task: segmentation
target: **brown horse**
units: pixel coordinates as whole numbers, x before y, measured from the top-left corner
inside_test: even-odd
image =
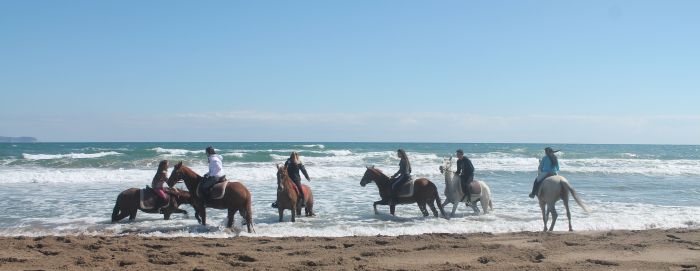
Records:
[[[296,215],[301,215],[301,201],[299,201],[299,196],[295,185],[289,176],[287,171],[287,167],[277,165],[278,172],[277,173],[277,206],[279,213],[279,222],[283,221],[284,210],[291,210],[291,221],[295,222]],[[308,185],[302,185],[304,196],[306,201],[305,212],[305,217],[314,216],[313,209],[313,195]]]
[[[130,221],[134,221],[138,210],[148,213],[159,213],[159,209],[158,207],[151,209],[144,209],[140,208],[140,188],[131,188],[126,190],[125,190],[118,195],[112,215],[112,223],[119,221],[128,216]],[[191,204],[191,198],[189,192],[177,189],[165,189],[170,195],[170,205],[162,210],[165,220],[169,220],[172,213],[180,213],[187,214],[187,211],[178,208],[182,203]]]
[[[444,210],[436,187],[432,182],[425,178],[421,178],[414,181],[414,193],[412,197],[398,197],[398,204],[406,204],[417,203],[419,208],[425,217],[429,215],[426,206],[427,203],[430,207],[434,216],[438,218],[438,213],[435,207],[436,203],[442,216],[446,218]],[[371,182],[375,182],[379,190],[381,200],[373,203],[375,214],[378,214],[377,205],[390,205],[390,210],[391,215],[395,215],[395,204],[390,204],[391,200],[391,187],[390,178],[378,169],[373,167],[368,167],[361,180],[360,185],[363,187]]]
[[[189,168],[183,165],[181,161],[175,165],[167,182],[168,186],[172,187],[179,181],[184,180],[185,185],[192,195],[192,205],[195,210],[195,216],[202,225],[206,225],[206,207],[218,209],[228,209],[228,218],[227,227],[231,228],[233,225],[235,212],[239,212],[244,218],[246,223],[247,229],[249,233],[253,232],[252,213],[252,196],[248,189],[240,182],[230,182],[226,185],[224,198],[212,200],[207,200],[205,206],[200,205],[196,191],[203,178]]]

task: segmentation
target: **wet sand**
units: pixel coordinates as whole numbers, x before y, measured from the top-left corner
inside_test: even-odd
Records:
[[[319,237],[289,237],[285,238],[243,237],[224,239],[190,238],[162,238],[130,236],[0,237],[0,270],[340,270],[592,270],[700,270],[700,229],[673,229],[663,230],[588,232],[560,232],[550,233],[528,232],[497,234],[432,234],[390,237],[386,236],[329,238]]]

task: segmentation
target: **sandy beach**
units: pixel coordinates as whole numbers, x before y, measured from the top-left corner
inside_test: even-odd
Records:
[[[158,238],[131,236],[1,237],[0,270],[113,270],[117,269],[140,270],[329,270],[346,269],[369,270],[618,270],[698,270],[700,266],[700,229],[673,229],[662,230],[587,232],[560,232],[550,233],[528,232],[497,234],[430,234],[410,236],[383,236],[326,238],[322,237],[252,238],[244,237],[224,239],[190,238]]]

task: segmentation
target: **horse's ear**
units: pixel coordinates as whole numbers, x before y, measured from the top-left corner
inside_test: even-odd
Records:
[[[180,168],[182,166],[183,162],[181,161],[179,161],[175,166],[175,168]]]

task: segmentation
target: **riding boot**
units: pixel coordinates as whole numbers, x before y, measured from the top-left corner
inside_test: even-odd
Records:
[[[301,207],[305,207],[306,205],[306,200],[304,196],[303,190],[301,188],[299,191],[299,200],[301,203]]]
[[[537,182],[537,178],[536,178],[533,184],[533,187],[531,193],[529,195],[530,198],[534,198],[535,197],[539,186],[539,182]]]
[[[471,204],[471,193],[468,187],[464,193],[464,195],[460,201],[461,202],[462,202],[466,199],[467,199],[467,203]]]

